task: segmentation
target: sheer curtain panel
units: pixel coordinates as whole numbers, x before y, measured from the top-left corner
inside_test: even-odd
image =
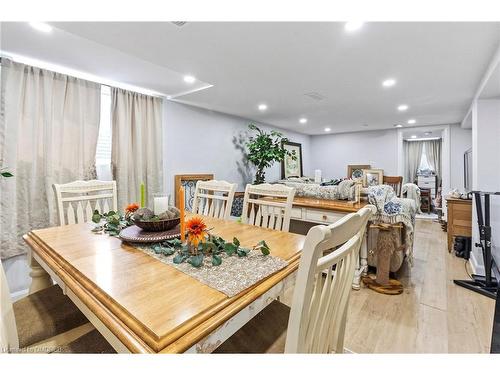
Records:
[[[416,176],[417,171],[419,166],[422,154],[423,147],[423,143],[419,141],[404,141],[405,167],[405,183],[414,183]]]
[[[162,152],[162,99],[117,88],[111,88],[112,157],[112,164],[113,176],[117,183],[118,191],[118,208],[122,211],[127,204],[140,201],[140,185],[144,182],[146,189],[146,206],[152,207],[153,194],[163,189]]]
[[[100,85],[80,79],[22,64],[3,58],[2,63],[0,130],[0,157],[3,165],[13,172],[14,177],[0,180],[0,255],[3,259],[24,253],[26,248],[22,239],[22,235],[33,229],[46,227],[57,224],[55,200],[52,184],[69,182],[78,179],[89,179],[95,177],[95,157],[99,125]]]

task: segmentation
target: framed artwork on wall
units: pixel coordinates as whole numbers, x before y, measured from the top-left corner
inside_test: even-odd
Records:
[[[347,174],[347,178],[350,179],[357,180],[361,180],[363,177],[363,170],[366,169],[370,169],[372,165],[348,165]]]
[[[302,177],[303,173],[302,156],[302,151],[300,143],[290,142],[282,142],[282,148],[287,150],[291,152],[295,157],[295,161],[292,156],[286,156],[282,163],[282,169],[281,178],[284,179],[291,177]]]
[[[383,183],[383,170],[381,169],[364,169],[363,172],[363,186],[366,187],[372,186],[379,185]]]
[[[185,191],[185,208],[188,212],[192,210],[193,203],[195,190],[197,181],[205,181],[214,179],[214,174],[181,174],[174,176],[174,187],[175,201],[176,207],[179,207],[179,196],[178,192],[180,187],[184,187]]]

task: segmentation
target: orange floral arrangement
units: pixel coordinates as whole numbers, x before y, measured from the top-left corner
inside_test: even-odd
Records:
[[[128,207],[125,208],[125,212],[130,214],[138,210],[139,209],[139,205],[136,203],[132,203],[126,206]]]
[[[196,248],[200,242],[204,242],[206,231],[207,231],[207,227],[205,223],[202,218],[195,216],[186,222],[186,229],[188,233],[188,239],[191,244]]]

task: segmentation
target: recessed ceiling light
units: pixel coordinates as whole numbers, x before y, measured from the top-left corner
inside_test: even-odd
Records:
[[[266,104],[260,104],[259,103],[258,108],[260,111],[264,111],[268,109],[266,108],[268,108]]]
[[[396,80],[391,78],[389,79],[387,79],[382,82],[382,85],[385,87],[390,87],[395,85],[396,84]]]
[[[430,132],[426,132],[424,133],[426,136],[431,135],[432,132],[428,131]]]
[[[30,22],[29,25],[33,28],[39,31],[46,33],[50,33],[53,29],[49,24],[41,22]]]
[[[400,105],[397,107],[398,111],[406,111],[409,107],[409,106],[405,104],[401,104],[403,105]]]
[[[350,32],[358,30],[363,26],[364,22],[351,21],[345,23],[344,27],[346,31]]]
[[[412,139],[416,139],[418,137],[415,135],[411,135],[411,136]]]
[[[331,130],[331,128],[327,127],[325,127],[324,130],[326,132],[330,132]]]
[[[308,118],[300,118],[299,121],[301,124],[306,124],[308,120],[306,119]]]
[[[401,124],[395,124],[394,127],[399,128],[403,127],[403,125]]]
[[[185,77],[184,75],[184,80],[186,83],[190,83],[190,84],[195,82],[196,80],[196,78],[195,77],[190,75],[186,75]]]
[[[416,122],[416,120],[414,119],[410,119],[406,122],[409,124],[415,124]]]

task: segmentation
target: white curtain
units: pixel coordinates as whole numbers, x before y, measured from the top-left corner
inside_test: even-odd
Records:
[[[421,160],[423,145],[423,143],[419,141],[404,141],[405,167],[405,183],[414,183],[416,176],[417,171]]]
[[[140,201],[140,184],[144,182],[146,189],[146,206],[152,208],[152,197],[154,193],[162,192],[164,186],[162,166],[163,155],[162,150],[162,99],[117,88],[112,88],[111,94],[112,152],[112,163],[113,177],[117,181],[118,193],[118,206],[121,211],[127,204]]]
[[[438,185],[440,187],[441,175],[441,147],[442,143],[441,139],[437,140],[424,141],[425,145],[427,160],[430,165],[436,173],[436,177]]]
[[[0,205],[1,209],[0,230],[0,257],[7,258],[24,253],[26,248],[22,239],[22,235],[33,229],[58,225],[56,212],[55,197],[52,184],[69,182],[74,180],[95,178],[95,159],[99,122],[100,98],[100,86],[94,83],[57,73],[2,59],[2,69],[0,131],[0,158],[4,167],[8,167],[14,174],[13,178],[0,180]]]

